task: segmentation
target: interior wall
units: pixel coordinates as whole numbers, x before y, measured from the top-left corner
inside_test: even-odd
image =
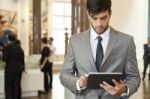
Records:
[[[139,64],[139,68],[142,69],[143,67],[142,59],[143,55],[143,44],[147,42],[148,30],[148,0],[112,0],[112,13],[111,26],[120,31],[124,32],[133,36],[136,46],[137,57]]]
[[[16,11],[17,9],[17,2],[16,4],[17,0],[1,0],[0,3],[0,9],[7,10]]]

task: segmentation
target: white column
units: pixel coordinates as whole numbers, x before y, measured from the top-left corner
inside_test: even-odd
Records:
[[[52,0],[48,0],[49,4],[48,2],[48,37],[52,36]]]
[[[18,0],[18,12],[17,10],[18,14],[18,39],[22,40],[21,41],[21,45],[24,50],[26,56],[29,55],[29,0]]]

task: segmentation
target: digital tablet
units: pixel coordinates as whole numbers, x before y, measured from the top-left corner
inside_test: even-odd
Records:
[[[108,73],[104,72],[102,73],[96,72],[92,72],[91,74],[90,72],[87,80],[87,89],[101,89],[100,84],[102,84],[103,80],[104,81],[113,86],[114,86],[114,82],[113,84],[112,79],[114,79],[118,81],[123,80],[123,76],[122,73],[118,72]]]

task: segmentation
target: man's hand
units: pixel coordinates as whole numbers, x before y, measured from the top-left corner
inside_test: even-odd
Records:
[[[86,73],[85,75],[80,77],[79,84],[80,88],[86,88],[87,84],[87,80],[88,76]]]
[[[118,83],[117,81],[113,79],[114,80],[112,80],[115,85],[116,86],[113,86],[105,82],[102,83],[104,84],[100,84],[100,87],[104,88],[107,92],[114,96],[115,95],[120,95],[125,92],[125,85],[123,81],[121,79]]]

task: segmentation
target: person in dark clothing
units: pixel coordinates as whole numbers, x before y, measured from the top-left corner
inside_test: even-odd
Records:
[[[51,65],[50,68],[50,79],[51,77],[50,82],[49,88],[52,89],[52,87],[53,83],[52,85],[53,79],[53,66],[55,54],[56,49],[54,45],[53,44],[53,40],[54,40],[51,36],[49,39],[49,47],[51,51],[51,53],[49,57],[49,61]]]
[[[49,47],[48,44],[47,38],[42,38],[42,49],[41,53],[40,66],[41,70],[44,74],[44,83],[45,93],[47,93],[49,89],[49,82],[48,78],[52,79],[51,78],[47,76],[50,76],[50,73],[51,65],[48,59],[49,59],[50,54],[51,52]]]
[[[144,80],[146,76],[146,72],[149,64],[150,64],[150,37],[148,37],[148,43],[144,44],[144,53],[143,57],[144,63],[143,76],[142,80],[143,79]],[[149,81],[150,79],[150,69],[149,71]]]
[[[21,80],[21,74],[23,70],[24,72],[24,65],[25,67],[24,60],[24,52],[22,48],[15,43],[16,39],[16,36],[12,33],[8,35],[8,45],[4,48],[3,53],[3,58],[2,56],[3,61],[7,62],[6,63],[5,70],[5,99],[21,99],[21,82],[20,78]]]

